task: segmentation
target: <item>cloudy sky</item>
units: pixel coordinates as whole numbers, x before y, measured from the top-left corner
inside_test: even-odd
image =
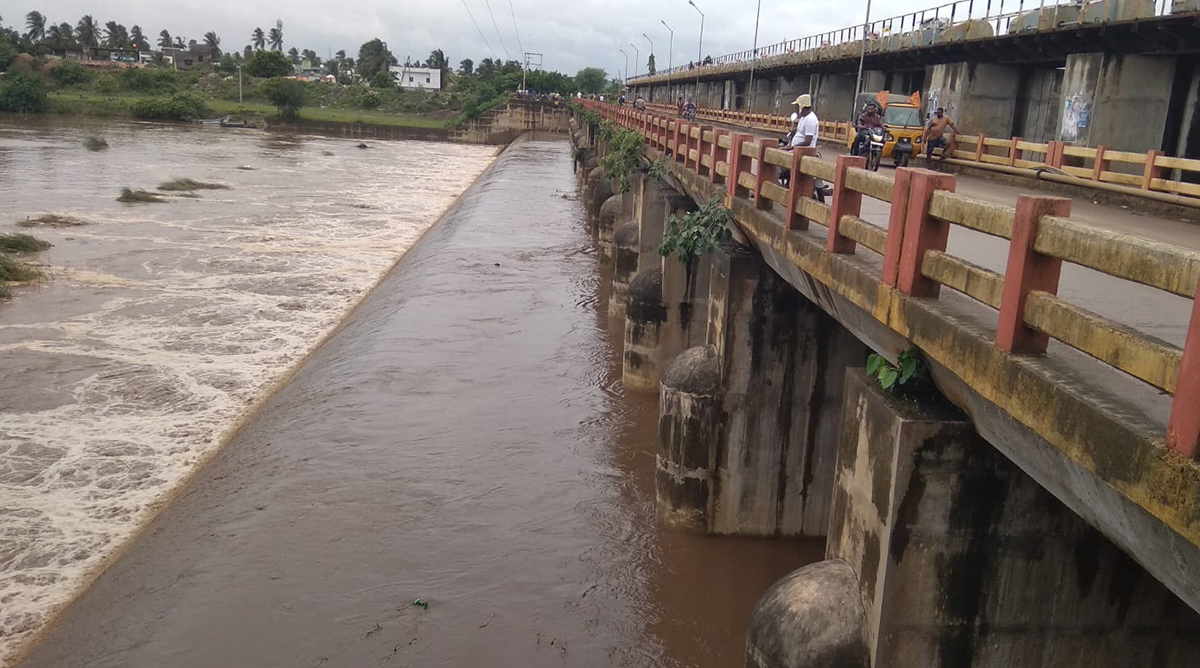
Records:
[[[641,71],[651,46],[642,33],[653,39],[658,66],[668,65],[668,31],[661,20],[674,29],[673,61],[678,65],[696,57],[700,16],[685,0],[359,0],[352,3],[323,0],[196,0],[191,2],[143,0],[0,0],[0,14],[4,25],[23,27],[25,13],[37,9],[55,23],[74,22],[89,12],[102,23],[113,19],[128,26],[139,24],[147,35],[157,35],[161,30],[199,40],[206,31],[216,31],[225,50],[244,48],[254,27],[271,28],[277,18],[284,22],[285,47],[310,48],[323,57],[342,48],[354,56],[363,42],[379,36],[402,61],[406,55],[423,60],[433,48],[442,48],[455,65],[464,57],[477,61],[488,56],[521,60],[520,51],[543,53],[543,68],[573,74],[584,66],[600,66],[614,77],[624,66],[623,48],[633,69],[636,46]],[[758,44],[763,45],[844,27],[861,21],[866,0],[767,0],[763,2]],[[704,54],[716,56],[750,48],[755,32],[755,0],[694,0],[705,13]],[[939,4],[931,0],[875,0],[872,12],[877,19]]]

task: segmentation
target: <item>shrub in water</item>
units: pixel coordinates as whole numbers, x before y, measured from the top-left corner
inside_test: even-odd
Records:
[[[41,251],[50,248],[51,244],[45,241],[24,233],[16,233],[12,234],[0,234],[0,252],[17,253],[28,253]]]

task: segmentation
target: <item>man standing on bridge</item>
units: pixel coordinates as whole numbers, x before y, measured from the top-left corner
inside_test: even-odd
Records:
[[[800,108],[796,129],[792,138],[791,144],[792,148],[801,147],[816,147],[819,134],[819,121],[812,109],[812,103],[810,95],[802,94],[792,103]]]
[[[930,121],[924,136],[924,140],[926,148],[926,159],[932,159],[934,148],[942,148],[941,159],[952,156],[956,146],[955,135],[959,132],[951,118],[945,115],[944,108],[939,107]],[[947,136],[946,133],[947,126],[953,132]]]

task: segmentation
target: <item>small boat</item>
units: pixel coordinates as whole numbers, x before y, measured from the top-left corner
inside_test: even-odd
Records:
[[[201,124],[220,124],[228,120],[231,117],[227,115],[228,116],[215,118],[205,119],[194,119],[194,122]]]
[[[245,121],[234,122],[227,119],[230,117],[226,117],[226,119],[222,119],[219,125],[223,128],[253,128],[257,127],[251,122]]]

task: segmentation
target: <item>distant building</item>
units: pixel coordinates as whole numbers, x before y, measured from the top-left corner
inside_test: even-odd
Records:
[[[308,59],[303,59],[298,65],[294,65],[294,72],[296,77],[306,80],[321,80],[324,76],[321,67],[317,65],[312,61]]]
[[[398,66],[388,67],[397,83],[401,88],[412,89],[441,90],[441,70],[416,67]]]
[[[137,53],[140,64],[148,64],[154,61],[155,53],[161,53],[163,57],[163,62],[179,69],[185,69],[200,66],[216,65],[220,57],[220,50],[192,41],[187,48],[171,47],[161,47],[158,52],[142,51]]]

